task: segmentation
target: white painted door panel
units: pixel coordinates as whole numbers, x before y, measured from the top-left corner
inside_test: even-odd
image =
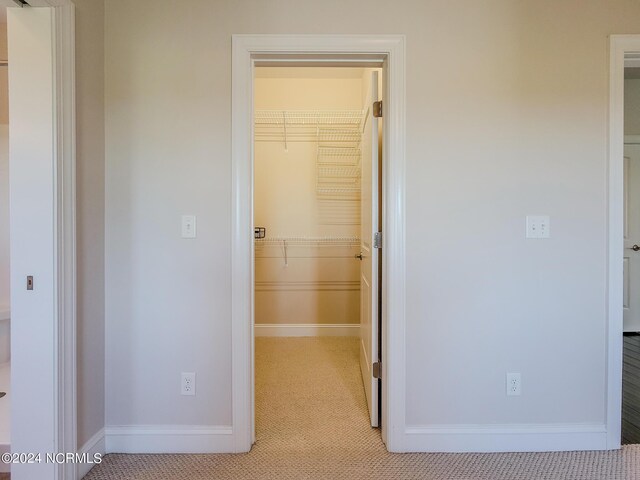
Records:
[[[630,145],[625,145],[624,172],[625,177],[624,220],[624,289],[623,293],[624,331],[629,332],[640,331],[640,250],[634,251],[634,245],[640,246],[640,145]]]
[[[56,220],[54,207],[56,170],[54,151],[55,147],[53,55],[53,11],[49,8],[12,8],[8,10],[9,86],[10,116],[10,170],[11,326],[12,345],[11,352],[11,427],[11,447],[14,452],[42,453],[42,464],[12,464],[12,479],[21,480],[54,479],[55,465],[45,462],[45,454],[54,452],[56,431],[54,423],[55,365],[54,341],[56,334],[55,262],[57,257],[53,247]],[[34,290],[27,290],[27,275],[34,276]]]
[[[378,72],[371,72],[371,78],[367,78],[368,92],[365,103],[365,119],[362,140],[361,203],[361,264],[360,357],[360,364],[372,426],[378,426],[379,422],[378,381],[373,375],[373,363],[378,361],[378,252],[373,247],[374,234],[378,231],[379,206],[378,173],[378,121],[373,115],[373,102],[378,100]]]

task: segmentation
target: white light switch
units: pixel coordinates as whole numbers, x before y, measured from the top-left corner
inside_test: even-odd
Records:
[[[550,216],[526,216],[526,238],[534,238],[541,239],[550,237]]]
[[[192,215],[182,215],[182,238],[196,238],[196,216]]]

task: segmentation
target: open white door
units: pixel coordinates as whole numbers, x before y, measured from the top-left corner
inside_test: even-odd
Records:
[[[360,364],[372,426],[377,427],[379,423],[379,401],[378,390],[379,380],[374,377],[374,363],[378,362],[379,355],[378,348],[378,271],[379,265],[378,252],[374,247],[374,236],[379,230],[379,192],[378,151],[378,120],[374,115],[373,105],[378,99],[378,72],[367,72],[365,82],[369,92],[365,101],[365,119],[363,127],[362,144],[361,193],[361,251],[359,257],[361,261],[360,295],[361,300],[360,311]]]
[[[625,208],[624,223],[624,257],[623,324],[625,332],[635,332],[640,331],[640,145],[629,144],[625,146],[624,171],[624,193],[625,197],[624,204]]]

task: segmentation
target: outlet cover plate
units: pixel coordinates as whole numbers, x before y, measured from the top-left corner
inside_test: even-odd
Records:
[[[550,238],[550,217],[542,215],[530,215],[526,217],[526,238],[533,239],[543,239]]]
[[[181,372],[181,395],[192,396],[196,396],[196,374],[193,372]]]
[[[507,396],[520,396],[522,392],[521,389],[521,373],[506,373],[506,392]]]

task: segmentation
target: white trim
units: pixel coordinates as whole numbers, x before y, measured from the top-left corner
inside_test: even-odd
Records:
[[[360,328],[360,324],[254,324],[255,337],[302,337],[325,336],[351,336],[355,337],[359,336]]]
[[[623,298],[623,193],[624,169],[623,164],[624,148],[624,57],[626,52],[640,52],[640,35],[611,35],[610,40],[610,85],[608,176],[608,262],[607,295],[608,310],[606,343],[607,349],[607,369],[606,373],[607,389],[606,405],[607,449],[619,449],[621,444],[622,366]]]
[[[410,426],[406,428],[406,451],[413,452],[532,452],[582,450],[602,450],[607,448],[607,433],[606,426],[601,424],[574,424],[520,425],[452,425]]]
[[[55,62],[55,81],[56,175],[56,243],[57,257],[56,280],[58,320],[56,331],[57,343],[56,349],[57,365],[56,379],[57,393],[56,429],[58,438],[56,451],[63,452],[77,452],[77,377],[76,354],[76,179],[76,134],[75,117],[76,113],[75,92],[75,8],[72,3],[54,8]],[[68,480],[77,478],[77,470],[72,463],[59,465],[58,478]]]
[[[103,456],[106,454],[106,450],[105,429],[101,429],[82,446],[78,451],[78,453],[88,459],[94,459],[96,455]],[[81,463],[77,465],[77,478],[82,479],[93,467],[97,463]]]
[[[254,437],[253,346],[253,264],[254,254],[252,206],[253,167],[252,163],[253,107],[253,68],[255,59],[274,61],[312,58],[317,61],[367,60],[385,63],[385,120],[384,124],[383,221],[385,237],[382,290],[383,300],[383,337],[384,379],[382,393],[383,438],[389,451],[400,452],[404,450],[405,420],[405,218],[405,37],[401,35],[233,35],[232,42],[232,291],[232,396],[235,451],[249,451]]]
[[[105,428],[106,446],[106,453],[235,453],[233,429],[229,426],[200,426],[188,425],[184,426],[174,425],[132,425],[130,426],[109,426]]]
[[[253,242],[248,238],[253,221],[252,212],[252,193],[253,175],[251,161],[253,153],[253,137],[252,114],[253,108],[251,51],[240,42],[239,37],[233,36],[232,41],[232,227],[231,277],[232,353],[232,423],[234,430],[234,449],[238,452],[249,452],[254,438],[254,423],[253,400],[254,396],[253,373],[253,337],[252,322],[254,307],[252,283],[254,279],[254,268],[253,263],[254,253]]]

